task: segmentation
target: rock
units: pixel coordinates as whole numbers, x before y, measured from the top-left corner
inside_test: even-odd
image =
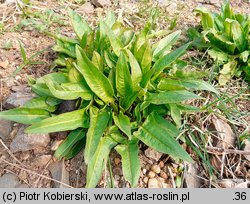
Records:
[[[111,6],[111,1],[109,0],[93,0],[89,1],[92,2],[90,3],[96,7],[106,7]]]
[[[34,95],[29,93],[15,92],[17,93],[11,93],[9,97],[6,100],[4,104],[4,106],[6,109],[10,109],[15,108],[21,106],[22,106],[28,101],[34,97]]]
[[[151,148],[147,148],[149,149],[146,149],[144,153],[145,153],[146,157],[148,157],[150,159],[157,161],[159,161],[160,157],[161,159],[162,153],[160,153],[155,150]]]
[[[12,130],[12,122],[10,121],[4,120],[0,120],[0,138],[4,141],[6,141],[10,134]]]
[[[24,133],[24,128],[25,130],[26,126],[20,126],[22,127],[18,130],[17,134],[13,140],[10,145],[10,149],[12,153],[18,152],[19,151],[23,151],[34,150],[34,149],[38,150],[42,148],[42,149],[46,147],[49,144],[50,140],[49,134],[28,134]]]
[[[148,177],[150,178],[154,178],[156,176],[155,172],[151,171],[148,173]]]
[[[85,3],[76,10],[77,12],[84,15],[85,14],[94,14],[94,6],[89,2],[87,2]]]
[[[167,173],[166,173],[163,171],[160,172],[160,177],[164,179],[168,179],[168,177]]]
[[[53,163],[50,164],[48,168],[51,173],[53,179],[62,182],[60,183],[56,182],[54,182],[55,187],[58,188],[65,188],[66,186],[62,184],[60,184],[63,183],[69,185],[69,173],[66,169],[65,167],[64,160],[60,160],[62,161],[57,161]]]
[[[198,173],[198,168],[196,163],[194,164],[187,164],[186,169],[186,171],[184,173],[184,186],[188,188],[199,188],[201,185],[201,179],[196,175],[200,175]]]
[[[15,188],[17,184],[18,185],[19,184],[19,180],[18,180],[17,176],[14,175],[9,173],[4,174],[1,178],[0,176],[0,188]]]
[[[250,181],[245,181],[242,179],[221,179],[223,180],[219,180],[217,181],[218,185],[222,187],[223,188],[248,188],[248,184],[250,184]]]
[[[161,171],[160,167],[157,165],[153,165],[151,168],[151,170],[157,174],[159,174]]]
[[[142,173],[145,174],[146,174],[147,170],[148,169],[143,168]]]
[[[144,183],[147,184],[149,179],[148,177],[144,177],[143,180]]]
[[[250,141],[248,140],[243,141],[245,142],[244,151],[250,152]],[[249,161],[250,161],[250,155],[244,155],[245,158]]]
[[[148,188],[160,188],[161,186],[158,179],[154,178],[150,178],[148,181]]]
[[[20,184],[16,186],[14,187],[16,188],[28,188],[30,187],[26,184]]]
[[[51,160],[52,159],[52,155],[43,155],[35,159],[33,163],[31,164],[35,167],[43,167],[47,165]]]
[[[212,121],[216,131],[217,131],[217,136],[219,137],[215,137],[213,138],[214,142],[213,141],[214,146],[221,148],[227,148],[234,147],[234,145],[236,137],[231,128],[227,123],[220,119],[216,118],[215,117]]]

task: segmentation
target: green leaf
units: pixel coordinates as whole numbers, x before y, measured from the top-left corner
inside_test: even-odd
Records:
[[[227,54],[227,53],[214,49],[210,49],[209,51],[208,49],[208,54],[209,54],[211,58],[214,58],[212,59],[220,64],[223,64],[228,61],[229,57]]]
[[[57,107],[54,105],[57,105],[61,103],[61,100],[56,99],[51,97],[36,97],[38,98],[34,98],[25,103],[23,107],[31,109],[43,109],[50,112],[54,112],[55,111]],[[52,105],[51,105],[46,101],[48,100],[56,102]]]
[[[34,124],[27,128],[26,127],[26,132],[29,133],[35,133],[33,134],[40,133],[47,133],[63,131],[72,130],[81,127],[87,128],[88,126],[88,118],[85,113],[85,109],[80,109],[82,110],[78,110],[61,114],[59,115],[48,118]]]
[[[234,61],[230,61],[226,64],[224,64],[224,65],[221,71],[220,70],[219,80],[219,84],[221,85],[225,85],[234,75],[235,70],[237,66],[237,61],[233,60]]]
[[[173,125],[158,115],[153,112],[149,115],[144,123],[134,135],[136,137],[150,147],[154,148],[155,149],[160,152],[171,155],[171,156],[179,158],[186,161],[191,162],[193,161],[191,157],[184,151],[180,145],[174,138],[178,134],[178,130],[177,129],[173,135]]]
[[[139,90],[140,87],[139,87],[142,77],[142,72],[139,64],[133,54],[128,49],[127,52],[129,57],[129,61],[131,69],[131,75],[133,90],[135,91]]]
[[[104,63],[102,58],[98,52],[94,51],[93,54],[92,58],[92,62],[96,68],[97,67],[102,73],[104,68]]]
[[[118,128],[130,138],[131,138],[131,129],[130,118],[122,113],[121,111],[118,116],[113,115],[113,118],[115,123]]]
[[[91,29],[85,20],[78,14],[74,11],[70,9],[69,12],[70,17],[71,21],[71,23],[76,34],[79,40],[82,40],[83,37],[86,32],[87,34],[91,32]]]
[[[122,159],[122,164],[123,174],[126,180],[130,182],[132,188],[133,188],[137,187],[139,176],[140,178],[140,162],[138,154],[139,150],[138,143],[137,139],[132,141],[128,141],[130,142],[128,144],[120,145],[116,146],[116,151],[121,155]]]
[[[28,61],[25,49],[22,42],[21,41],[17,41],[19,42],[19,45],[22,57],[24,63],[26,63]]]
[[[111,149],[117,144],[111,137],[107,136],[103,137],[102,137],[100,141],[96,151],[89,163],[87,169],[87,179],[86,188],[94,188],[98,183],[101,177],[103,169],[104,169],[105,161],[107,159]]]
[[[170,50],[172,45],[176,42],[179,37],[181,33],[181,31],[179,30],[177,31],[176,31],[167,36],[159,41],[158,43],[153,46],[153,60],[156,61],[165,51]]]
[[[118,56],[120,55],[120,51],[122,48],[123,47],[121,42],[117,37],[113,31],[107,26],[105,22],[101,22],[100,25],[100,26],[105,32],[105,33],[108,37],[111,45],[115,54]]]
[[[54,97],[65,100],[74,100],[80,98],[84,99],[85,100],[90,100],[93,98],[92,91],[87,87],[80,83],[69,83],[57,84],[50,80],[47,80],[46,84],[53,95]]]
[[[201,13],[201,23],[204,30],[211,28],[215,27],[214,26],[214,19],[212,13],[206,8],[198,8],[194,10],[199,13],[200,15]]]
[[[64,157],[66,160],[72,159],[74,157],[83,149],[85,141],[84,142],[84,138],[76,142],[76,144],[74,144],[74,145]]]
[[[197,95],[191,92],[184,90],[178,90],[176,91],[169,91],[158,93],[151,93],[147,92],[146,95],[145,102],[160,105],[160,104],[177,103],[182,102],[186,100],[193,99],[202,99],[202,97],[200,97]]]
[[[245,38],[242,27],[241,26],[238,21],[233,21],[232,24],[232,28],[230,29],[232,29],[231,33],[232,31],[232,36],[233,40],[235,43],[239,51],[242,52],[247,48],[246,46],[247,42],[247,38]]]
[[[42,97],[44,96],[47,97],[54,97],[53,95],[46,84],[40,83],[35,84],[31,85],[31,87],[32,91],[36,93],[38,95]]]
[[[105,75],[98,70],[88,58],[82,49],[78,46],[76,46],[77,60],[77,62],[79,66],[77,66],[78,71],[83,75],[88,85],[93,92],[101,99],[106,103],[114,103],[114,92],[112,87],[109,81],[105,76]]]
[[[103,110],[99,111],[97,108],[93,107],[91,108],[90,109],[90,126],[87,133],[87,137],[85,149],[84,154],[84,159],[86,164],[88,164],[92,158],[96,150],[102,136],[108,124],[109,118],[110,118],[110,114],[107,110]]]
[[[218,94],[218,91],[212,86],[206,82],[202,80],[184,79],[179,80],[175,80],[167,78],[162,78],[164,79],[161,79],[157,87],[160,90],[175,90],[188,89],[201,90],[205,90],[213,92]]]
[[[9,120],[24,124],[32,124],[40,121],[49,117],[50,117],[50,113],[44,110],[40,109],[19,108],[18,108],[14,108],[16,109],[7,110],[7,111],[0,112],[0,119],[7,120]]]
[[[125,98],[130,96],[133,90],[132,85],[132,80],[130,76],[129,68],[127,63],[125,54],[122,51],[117,62],[116,69],[116,86],[118,97]]]
[[[145,43],[141,45],[139,49],[135,52],[135,56],[139,63],[140,63],[141,69],[143,74],[149,71],[150,67],[151,67],[152,59],[152,50],[151,45],[149,41],[146,41]]]
[[[51,73],[43,76],[39,78],[36,80],[36,84],[46,84],[46,81],[49,80],[50,80],[59,84],[64,83],[65,83],[69,82],[68,77],[66,74],[59,72],[54,72],[56,73]]]
[[[69,135],[67,137],[59,146],[55,152],[54,156],[59,160],[66,156],[71,150],[72,148],[77,142],[85,137],[85,130],[83,129],[77,129],[72,131],[71,131]]]
[[[181,116],[181,112],[179,108],[176,104],[169,104],[170,110],[170,114],[174,121],[177,127],[180,128],[181,126],[181,118],[182,120]]]
[[[190,44],[191,43],[188,43],[180,47],[174,51],[173,51],[159,59],[160,60],[157,60],[153,67],[154,73],[153,81],[154,80],[160,75],[160,74],[164,69],[176,60],[181,56],[184,54],[185,54],[186,50]]]

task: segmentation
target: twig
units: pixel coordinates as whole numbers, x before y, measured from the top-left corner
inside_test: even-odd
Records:
[[[209,153],[214,154],[220,155],[225,154],[235,154],[246,155],[250,155],[250,151],[237,150],[231,149],[227,149],[216,147],[208,147],[206,148]]]
[[[16,163],[18,163],[22,166],[26,168],[28,167],[26,166],[15,157],[15,156],[4,143],[1,138],[0,141],[0,142],[2,145],[6,150],[11,157],[16,161],[18,162]]]
[[[65,187],[72,188],[73,188],[73,187],[65,183],[59,181],[55,179],[45,176],[35,172],[28,169],[23,168],[20,166],[16,164],[11,163],[1,158],[0,157],[0,161],[1,161],[7,164],[15,167],[25,171],[34,175],[39,176],[46,179],[56,182],[65,186]]]
[[[172,171],[170,167],[167,167],[171,180],[171,181],[173,188],[176,188],[176,183],[175,185],[174,177]]]

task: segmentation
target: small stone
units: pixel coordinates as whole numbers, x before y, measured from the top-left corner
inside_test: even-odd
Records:
[[[143,174],[146,174],[147,170],[148,169],[143,168],[145,169],[142,170]]]
[[[159,181],[155,178],[150,178],[148,182],[148,188],[160,188],[160,186]]]
[[[50,150],[55,151],[57,150],[59,146],[64,140],[56,140],[52,143],[51,148],[52,149]]]
[[[201,179],[196,175],[200,175],[198,173],[198,166],[195,162],[195,164],[187,164],[186,169],[186,171],[184,173],[184,186],[188,188],[199,188],[201,185]]]
[[[122,161],[118,158],[115,158],[114,161],[115,165],[119,165],[121,162]]]
[[[28,188],[30,187],[26,184],[18,184],[18,185],[14,187],[16,188]]]
[[[151,170],[157,174],[159,174],[161,171],[160,167],[157,165],[153,165],[151,168]]]
[[[22,170],[21,170],[18,176],[19,176],[20,180],[22,180],[22,181],[26,179],[27,179],[28,175],[26,171]]]
[[[55,162],[50,164],[48,168],[50,171],[53,179],[57,180],[61,182],[61,183],[59,183],[55,182],[54,183],[55,187],[58,188],[65,188],[66,186],[62,184],[60,184],[63,183],[69,185],[69,173],[66,169],[65,167],[64,160],[60,160],[62,161],[57,161]]]
[[[154,178],[156,176],[155,172],[151,171],[148,173],[148,177],[150,178]]]
[[[22,106],[28,101],[34,97],[35,96],[29,93],[15,92],[17,93],[11,93],[9,97],[6,100],[4,104],[4,106],[6,109],[10,109]]]
[[[159,162],[159,167],[162,168],[165,166],[164,162],[162,161]]]
[[[90,3],[97,7],[107,7],[111,5],[111,1],[109,0],[93,0],[89,1],[92,2]]]
[[[85,3],[76,10],[78,13],[83,14],[94,14],[94,6],[89,2],[87,2]]]
[[[248,140],[243,141],[245,142],[244,151],[250,152],[250,141]],[[247,160],[250,161],[250,155],[244,155]]]
[[[146,149],[144,153],[145,153],[146,156],[150,159],[157,161],[159,161],[160,157],[161,159],[162,153],[160,153],[155,150],[151,148],[147,148],[149,149]]]
[[[25,126],[21,126],[21,127],[18,131],[16,136],[13,140],[10,145],[10,149],[12,153],[14,153],[20,151],[26,151],[36,149],[44,148],[49,144],[50,140],[49,134],[28,134],[24,133]]]
[[[4,141],[6,141],[12,130],[12,122],[10,121],[4,120],[0,120],[0,138]]]
[[[143,180],[144,183],[147,184],[149,179],[148,177],[144,177]]]
[[[160,177],[164,179],[168,179],[168,175],[163,171],[160,172]]]
[[[52,155],[43,155],[35,159],[32,165],[35,167],[43,167],[47,165],[51,160],[52,159]]]
[[[19,181],[17,177],[17,176],[14,175],[9,173],[4,174],[1,178],[0,176],[0,188],[15,188],[18,183],[19,185]]]

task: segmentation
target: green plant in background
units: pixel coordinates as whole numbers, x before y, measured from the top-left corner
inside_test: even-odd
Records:
[[[219,80],[220,85],[225,85],[231,78],[235,76],[239,77],[241,75],[248,81],[250,81],[250,19],[249,15],[239,14],[234,13],[230,5],[229,1],[225,1],[220,13],[213,13],[209,10],[205,8],[201,8],[195,9],[195,12],[199,13],[201,16],[202,33],[201,34],[193,29],[188,30],[192,38],[196,38],[198,47],[209,47],[208,54],[217,62],[221,65],[224,65],[220,71]]]
[[[175,50],[171,51],[171,47],[177,40],[180,35],[180,31],[173,32],[154,44],[152,38],[158,37],[153,28],[150,20],[140,32],[136,32],[124,26],[111,11],[105,19],[101,20],[97,27],[93,29],[76,13],[70,9],[71,22],[77,38],[49,34],[57,40],[54,49],[58,54],[57,65],[58,71],[44,76],[36,80],[30,79],[29,84],[37,96],[28,102],[22,107],[5,111],[0,113],[0,118],[30,125],[26,130],[27,133],[47,133],[63,131],[71,131],[65,140],[54,154],[59,159],[64,158],[69,159],[75,156],[84,147],[84,160],[87,165],[87,182],[86,187],[95,187],[100,179],[104,168],[107,162],[110,151],[114,149],[121,155],[124,178],[129,181],[132,187],[136,187],[140,172],[140,163],[138,155],[140,141],[162,153],[168,154],[175,158],[191,162],[191,158],[182,148],[176,139],[179,134],[178,128],[181,123],[181,114],[186,112],[197,111],[196,107],[185,105],[183,101],[191,99],[201,99],[190,90],[208,90],[216,93],[215,89],[205,82],[194,78],[194,73],[187,72],[183,67],[185,63],[177,59],[184,54],[189,44],[184,45]],[[64,113],[58,113],[58,107],[67,101],[74,102],[74,110]],[[167,115],[171,116],[175,124],[165,119]]]

